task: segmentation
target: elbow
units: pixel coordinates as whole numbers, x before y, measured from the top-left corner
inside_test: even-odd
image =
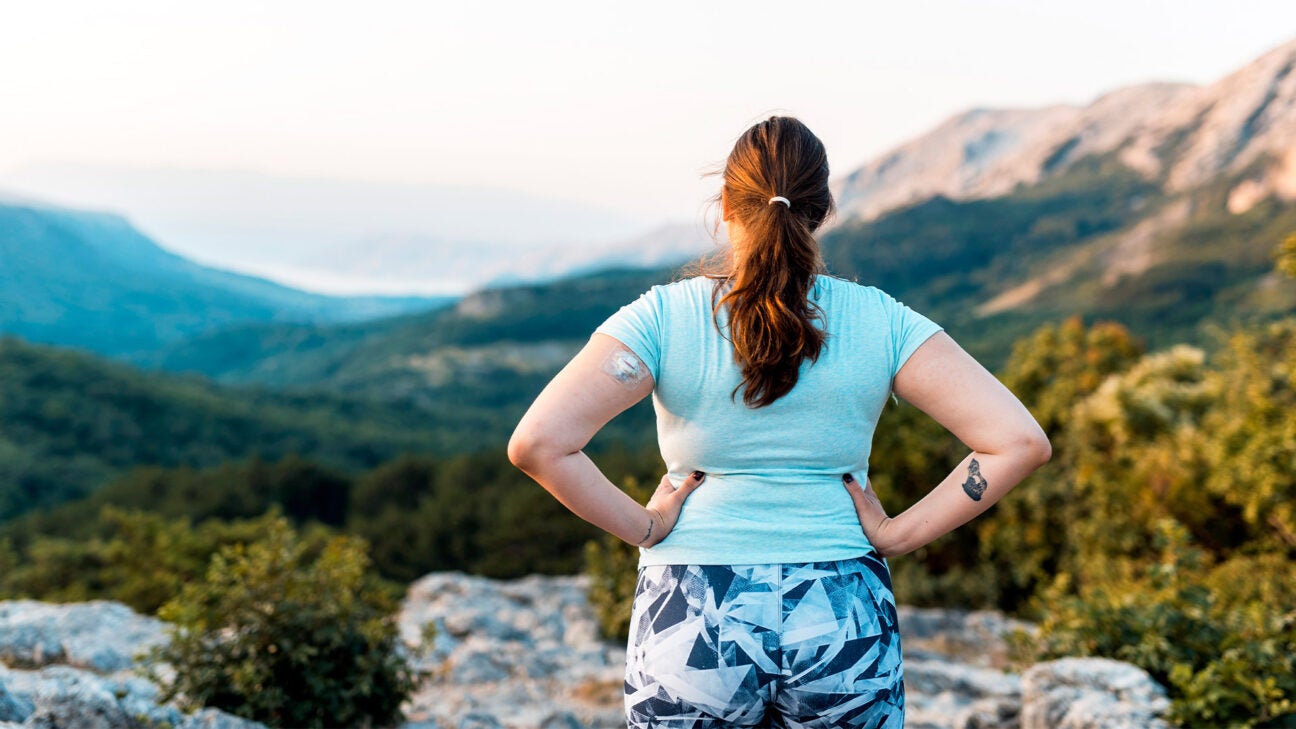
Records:
[[[561,458],[567,451],[563,443],[541,428],[528,427],[524,424],[518,427],[512,435],[508,443],[507,454],[510,462],[516,467],[533,476],[538,472],[545,469],[546,465]]]
[[[529,473],[537,459],[537,455],[540,451],[539,441],[530,433],[520,428],[512,434],[508,443],[507,450],[508,459],[514,466],[523,471]]]
[[[1052,458],[1052,446],[1048,437],[1040,428],[1024,439],[1023,448],[1029,459],[1033,470],[1042,467]]]

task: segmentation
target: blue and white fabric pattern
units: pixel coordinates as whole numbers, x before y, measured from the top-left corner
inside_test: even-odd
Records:
[[[625,683],[625,707],[629,727],[695,729],[730,726],[823,729],[830,727],[867,727],[871,729],[899,729],[903,726],[904,690],[898,620],[886,561],[871,552],[856,559],[795,564],[720,565],[648,565],[640,567],[632,610]]]

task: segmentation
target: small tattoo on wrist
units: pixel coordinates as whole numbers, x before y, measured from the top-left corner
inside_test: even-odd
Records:
[[[969,464],[969,474],[967,479],[963,484],[963,488],[965,492],[973,501],[980,501],[988,485],[987,481],[980,473],[978,461],[974,457]]]
[[[635,546],[640,546],[649,539],[652,533],[653,527],[655,521],[650,514],[650,519],[649,526],[647,532],[644,536]]]

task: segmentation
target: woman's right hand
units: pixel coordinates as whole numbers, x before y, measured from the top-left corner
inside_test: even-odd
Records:
[[[659,543],[673,530],[686,499],[705,479],[705,473],[695,470],[677,489],[667,475],[664,476],[646,506],[652,523],[647,539],[638,545],[647,548]]]

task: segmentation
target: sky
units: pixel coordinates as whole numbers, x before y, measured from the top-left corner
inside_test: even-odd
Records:
[[[0,189],[9,171],[36,163],[67,162],[150,168],[214,169],[388,183],[428,183],[502,188],[604,208],[641,220],[689,218],[715,189],[715,178],[703,178],[747,126],[774,112],[798,116],[825,141],[834,175],[846,172],[966,108],[1082,104],[1113,88],[1154,80],[1209,83],[1296,34],[1296,2],[1285,0],[1194,1],[1108,0],[912,0],[905,2],[607,2],[244,2],[51,2],[7,6],[0,29]]]

